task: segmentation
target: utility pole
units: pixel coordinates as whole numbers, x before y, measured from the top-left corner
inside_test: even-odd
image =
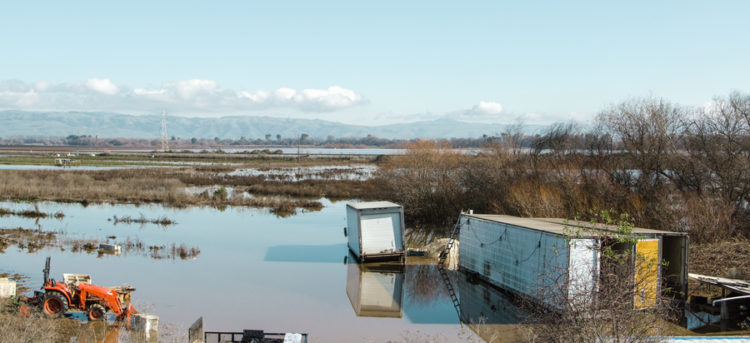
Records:
[[[167,152],[169,149],[168,142],[166,113],[163,109],[162,113],[161,124],[161,148],[163,152]]]

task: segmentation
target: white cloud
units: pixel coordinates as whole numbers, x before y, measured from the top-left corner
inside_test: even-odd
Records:
[[[289,88],[279,88],[275,90],[237,91],[221,88],[216,81],[196,79],[164,83],[158,88],[130,88],[116,84],[108,78],[93,78],[81,83],[64,83],[54,84],[44,81],[31,83],[15,80],[0,81],[0,108],[34,110],[59,110],[110,111],[137,113],[153,113],[164,109],[171,112],[191,115],[240,114],[255,111],[273,109],[286,109],[303,111],[330,112],[364,104],[365,100],[361,95],[352,90],[336,86],[325,89],[305,89],[300,91]]]
[[[21,81],[15,80],[5,80],[0,82],[0,103],[7,103],[12,105],[10,106],[21,107],[25,107],[32,106],[39,101],[39,94],[30,86]]]
[[[283,102],[292,100],[296,94],[296,92],[294,89],[286,88],[278,88],[274,93],[274,97],[280,101]]]
[[[185,80],[174,83],[165,84],[165,88],[174,90],[179,97],[186,100],[193,99],[196,95],[211,94],[218,88],[217,81],[209,80],[191,79],[193,80]]]
[[[104,94],[110,95],[114,95],[119,92],[119,88],[113,83],[108,79],[93,78],[88,80],[84,85],[90,90]]]
[[[39,94],[33,90],[23,91],[25,92],[4,91],[0,91],[0,103],[9,103],[15,106],[20,107],[26,107],[35,105],[39,100]]]
[[[565,122],[573,120],[583,121],[590,120],[590,115],[583,113],[577,113],[553,114],[537,112],[508,113],[501,103],[489,101],[481,101],[469,109],[454,111],[446,114],[445,117],[461,121],[478,123],[514,125],[518,123],[525,125],[546,125],[558,122]]]
[[[156,96],[161,95],[166,93],[166,89],[157,89],[153,90],[151,89],[137,88],[133,90],[133,94],[135,95],[144,96]]]
[[[462,121],[486,123],[497,123],[506,120],[501,114],[503,111],[503,107],[500,103],[489,101],[481,101],[469,109],[456,111],[446,114],[446,117]]]
[[[475,114],[482,115],[496,115],[501,113],[504,107],[499,103],[487,101],[481,101],[472,108],[471,112]]]
[[[354,91],[337,86],[333,86],[326,89],[306,89],[299,91],[289,88],[280,88],[270,92],[261,90],[253,92],[249,91],[243,91],[237,92],[236,97],[241,101],[259,106],[268,106],[295,107],[304,110],[321,112],[338,110],[354,106],[364,102],[363,97]]]
[[[332,86],[325,90],[311,89],[305,89],[299,94],[295,96],[295,102],[308,106],[317,110],[331,108],[344,108],[352,106],[362,101],[362,97],[351,90],[345,89],[338,86]]]
[[[39,81],[34,84],[34,89],[36,89],[38,91],[43,92],[49,89],[50,87],[50,83],[46,81]]]
[[[253,92],[247,91],[243,91],[237,92],[237,97],[241,99],[248,99],[253,102],[257,103],[261,103],[265,102],[269,98],[271,94],[269,92],[260,90],[260,91]]]

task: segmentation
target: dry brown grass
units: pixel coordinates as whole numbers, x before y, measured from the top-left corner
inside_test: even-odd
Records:
[[[192,202],[188,194],[184,193],[184,185],[178,180],[170,178],[161,178],[141,174],[136,171],[117,177],[108,178],[96,173],[87,173],[63,171],[4,171],[0,180],[0,194],[7,200],[23,200],[27,201],[44,200],[87,203],[92,202],[105,202],[109,201],[129,203],[156,202],[175,205],[188,204]]]
[[[690,272],[694,273],[724,277],[731,277],[730,269],[735,268],[743,271],[750,277],[750,259],[746,258],[750,255],[750,240],[739,238],[733,241],[725,241],[706,243],[691,243],[690,248],[689,264]]]
[[[98,322],[82,323],[77,320],[64,318],[58,319],[50,319],[45,317],[37,310],[32,310],[31,316],[27,318],[17,316],[17,307],[6,302],[0,305],[0,342],[17,343],[47,343],[70,342],[90,343],[109,342],[129,343],[157,341],[155,339],[147,340],[143,333],[125,330],[123,323],[109,324],[105,322]],[[185,342],[184,331],[173,332],[171,323],[159,323],[160,329],[159,342]]]
[[[43,342],[70,342],[75,336],[75,341],[80,342],[96,342],[103,341],[108,329],[107,324],[102,322],[85,325],[81,325],[78,321],[70,319],[51,319],[45,318],[37,309],[32,308],[30,317],[25,318],[18,315],[18,306],[14,304],[10,299],[0,299],[0,342],[26,342],[30,343]]]
[[[4,313],[0,315],[0,342],[68,342],[70,338],[61,333],[61,326],[66,324],[71,325],[76,323],[69,324],[58,321],[52,321],[37,315],[29,318],[22,318],[14,314]]]
[[[318,210],[323,206],[317,201],[289,199],[276,197],[260,198],[250,198],[242,196],[220,197],[207,194],[191,194],[186,191],[186,184],[181,181],[179,177],[189,175],[194,171],[154,169],[144,170],[116,170],[92,172],[50,171],[4,171],[0,180],[0,192],[2,199],[9,200],[32,201],[43,200],[63,202],[94,203],[158,203],[174,207],[196,206],[212,206],[216,207],[235,206],[243,206],[261,208],[269,208],[276,214],[288,214],[297,209]]]

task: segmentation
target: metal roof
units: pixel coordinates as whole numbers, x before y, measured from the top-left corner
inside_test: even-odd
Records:
[[[401,205],[386,201],[375,201],[373,202],[364,202],[348,203],[347,206],[360,210],[363,209],[367,209],[388,208],[401,207]]]
[[[525,218],[507,215],[477,214],[465,214],[464,212],[463,216],[501,223],[562,235],[576,234],[577,229],[584,229],[588,230],[592,229],[591,223],[584,221],[570,220],[559,218]],[[659,236],[664,235],[686,235],[686,233],[656,230],[635,227],[632,234],[651,235]],[[592,228],[596,231],[600,231],[617,232],[617,227],[613,225],[597,224]],[[596,236],[592,231],[582,233],[586,237]]]

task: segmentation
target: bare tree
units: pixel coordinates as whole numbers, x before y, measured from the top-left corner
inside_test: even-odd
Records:
[[[616,138],[622,141],[624,150],[628,153],[633,166],[642,171],[648,177],[660,176],[670,178],[668,163],[669,157],[677,151],[676,138],[683,126],[685,113],[684,109],[670,103],[664,99],[650,98],[633,98],[603,111],[598,115],[597,120],[605,125]],[[659,182],[659,178],[654,178],[654,182]]]

